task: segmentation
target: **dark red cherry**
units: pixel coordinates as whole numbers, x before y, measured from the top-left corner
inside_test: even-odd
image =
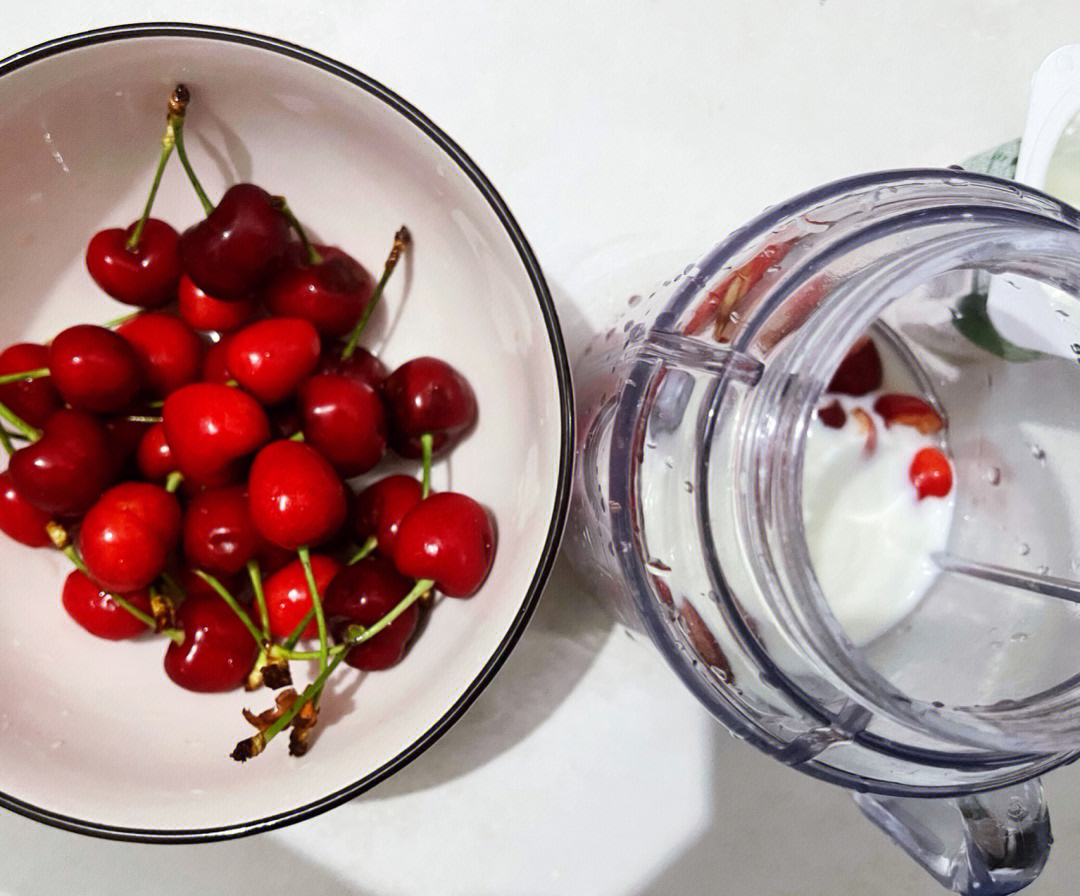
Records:
[[[136,462],[140,473],[147,481],[162,484],[177,467],[165,436],[163,423],[154,423],[144,431],[136,451]]]
[[[91,577],[102,586],[119,593],[134,591],[149,585],[164,571],[171,552],[179,541],[182,517],[179,503],[173,494],[154,484],[141,482],[124,482],[106,491],[86,513],[78,532],[78,549]]]
[[[39,509],[28,502],[19,494],[12,481],[9,472],[0,473],[0,530],[13,539],[29,547],[40,547],[51,546],[52,542],[46,528],[51,519],[51,515]]]
[[[30,504],[54,516],[65,516],[83,513],[92,505],[113,480],[116,468],[104,426],[95,417],[80,411],[62,409],[55,412],[46,422],[40,439],[17,450],[11,455],[8,471],[17,490]]]
[[[382,478],[367,487],[357,495],[354,504],[355,535],[361,545],[371,536],[376,537],[379,550],[388,557],[392,556],[401,520],[422,498],[422,483],[409,475],[397,474]]]
[[[224,301],[209,295],[198,288],[185,274],[180,279],[178,290],[179,310],[181,316],[193,329],[205,331],[215,331],[221,333],[235,331],[249,322],[254,318],[257,306],[255,300],[250,297],[234,301]]]
[[[264,190],[252,184],[243,183],[231,186],[207,217],[184,232],[178,241],[182,270],[204,292],[223,301],[241,301],[263,286],[283,263],[292,230],[282,210],[281,203]]]
[[[323,374],[310,377],[303,384],[298,395],[298,403],[305,441],[324,455],[341,475],[347,478],[361,474],[373,468],[386,453],[387,431],[384,408],[380,397],[370,385],[346,376]]]
[[[147,626],[114,600],[109,593],[79,570],[73,570],[66,578],[62,591],[61,601],[69,616],[86,631],[98,637],[111,640],[120,640],[135,637],[148,631]],[[152,615],[150,596],[146,588],[121,595],[127,602],[148,615]]]
[[[194,568],[185,562],[181,562],[174,575],[176,582],[185,598],[200,596],[204,597],[217,596],[217,592],[210,583],[196,573]],[[223,587],[235,598],[242,603],[247,603],[251,595],[249,588],[250,581],[246,573],[240,574],[231,574],[219,573],[214,576]],[[295,556],[290,553],[290,558]]]
[[[409,594],[414,583],[399,573],[390,562],[378,555],[372,555],[352,565],[342,568],[326,588],[324,599],[324,609],[332,629],[340,638],[352,623],[368,627],[379,621]],[[357,669],[368,670],[385,669],[399,661],[416,628],[419,616],[419,607],[415,602],[383,630],[368,640],[351,648],[344,661]]]
[[[258,646],[235,612],[216,594],[190,595],[177,609],[177,626],[183,633],[182,643],[170,643],[164,658],[164,668],[170,679],[181,687],[196,692],[221,692],[235,689],[244,683],[253,665],[258,652]]]
[[[320,340],[317,332],[311,322],[295,318],[269,318],[249,325],[233,335],[228,345],[226,356],[229,371],[239,384],[266,405],[277,404],[292,395],[317,366],[320,354]]]
[[[266,579],[264,588],[270,631],[274,637],[283,639],[289,636],[312,608],[311,595],[303,565],[297,558]],[[323,595],[331,581],[343,565],[329,555],[313,554],[310,558],[314,580],[319,593]],[[301,638],[315,638],[318,633],[317,622],[312,618],[301,634]]]
[[[63,404],[50,375],[0,385],[0,402],[16,415],[32,426],[40,428],[54,411]],[[0,375],[24,372],[49,367],[49,349],[45,346],[32,343],[20,343],[9,346],[0,355]]]
[[[270,541],[286,549],[322,544],[336,534],[345,521],[347,512],[345,489],[336,471],[318,451],[303,443],[284,440],[270,443],[256,455],[249,474],[248,489],[252,518],[258,531]]]
[[[357,261],[337,247],[318,245],[314,247],[323,260],[316,263],[310,263],[302,246],[295,244],[289,251],[286,265],[269,284],[262,299],[271,314],[281,317],[302,318],[311,322],[322,336],[340,336],[351,332],[363,314],[374,292],[375,280]]]
[[[344,375],[368,384],[379,393],[388,374],[386,367],[374,354],[358,345],[347,359],[341,356],[345,345],[337,344],[324,351],[317,369],[319,373],[327,373]]]
[[[96,325],[80,324],[61,331],[52,341],[49,352],[49,367],[54,385],[63,399],[75,409],[102,413],[115,412],[130,404],[137,395],[142,384],[142,369],[138,356],[129,342],[115,332]]]
[[[236,383],[229,371],[227,358],[229,342],[234,334],[223,334],[219,340],[209,346],[204,357],[201,378],[205,382],[221,384]]]
[[[399,526],[393,557],[395,565],[402,574],[418,579],[433,579],[438,589],[450,597],[468,597],[480,587],[492,567],[495,538],[490,516],[483,506],[465,495],[452,492],[442,492],[429,495],[405,514]]]
[[[867,336],[861,336],[851,347],[833,375],[827,387],[828,392],[859,396],[865,395],[881,387],[883,380],[883,367],[880,355],[872,339]]]
[[[263,542],[251,519],[246,490],[243,486],[229,486],[223,488],[205,490],[192,499],[185,512],[183,526],[183,541],[184,553],[192,566],[214,574],[235,574],[243,570],[248,562],[255,558]]]
[[[430,357],[420,357],[407,362],[395,370],[384,382],[383,389],[390,429],[390,444],[399,455],[412,458],[420,457],[422,452],[420,437],[426,433],[432,433],[432,449],[434,454],[446,449],[474,424],[477,416],[477,403],[473,391],[462,375],[446,362]]]
[[[131,414],[120,414],[102,419],[110,447],[114,468],[116,472],[115,480],[134,477],[137,466],[137,451],[143,437],[153,424],[146,420],[155,416],[157,411],[153,409],[140,408],[136,406],[129,409]]]
[[[115,331],[131,344],[142,365],[148,391],[157,398],[164,398],[176,389],[200,379],[206,344],[186,322],[175,316],[158,312],[141,314],[121,324]]]
[[[178,249],[178,234],[170,225],[158,219],[147,218],[136,249],[128,249],[127,244],[138,223],[133,223],[127,229],[113,228],[100,231],[90,240],[86,252],[86,264],[91,277],[108,295],[126,304],[148,308],[161,306],[175,297],[180,274],[180,261]]]

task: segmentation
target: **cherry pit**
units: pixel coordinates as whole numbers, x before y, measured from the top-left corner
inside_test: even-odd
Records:
[[[242,713],[255,730],[230,753],[239,762],[258,755],[275,736],[288,728],[291,755],[308,751],[326,681],[342,663],[362,671],[384,670],[405,658],[439,596],[467,599],[480,589],[493,566],[496,538],[492,514],[470,495],[431,488],[431,464],[471,434],[478,417],[477,399],[464,373],[443,359],[421,354],[392,368],[360,341],[397,261],[412,243],[406,227],[398,229],[378,280],[345,248],[313,243],[283,196],[252,183],[235,183],[214,203],[195,175],[182,138],[191,94],[180,84],[168,99],[166,131],[146,204],[136,221],[98,231],[86,243],[85,264],[91,280],[108,295],[135,310],[112,323],[74,322],[44,343],[19,342],[0,351],[0,443],[10,460],[0,479],[0,531],[26,547],[59,550],[74,564],[60,586],[60,605],[74,624],[102,640],[162,639],[164,673],[174,684],[197,693],[268,687],[277,692],[268,710]],[[206,214],[182,230],[151,214],[159,183],[175,153]],[[292,686],[294,663],[302,663],[311,681],[303,689]]]

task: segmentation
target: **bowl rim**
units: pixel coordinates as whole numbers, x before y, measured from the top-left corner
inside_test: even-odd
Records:
[[[148,37],[181,37],[223,41],[271,51],[314,66],[362,89],[410,121],[443,150],[479,190],[511,240],[528,275],[546,326],[555,369],[561,422],[559,456],[554,505],[537,568],[509,629],[479,672],[453,705],[410,745],[375,770],[347,786],[304,805],[269,816],[218,827],[171,829],[125,827],[93,822],[36,806],[0,791],[0,807],[51,826],[94,837],[133,842],[170,843],[213,842],[261,833],[311,818],[351,800],[412,762],[450,728],[492,679],[526,628],[554,563],[566,521],[572,481],[575,424],[570,367],[554,303],[536,257],[507,205],[480,169],[462,149],[424,114],[387,87],[348,65],[288,41],[240,29],[182,22],[148,22],[102,27],[55,38],[0,59],[0,77],[29,64],[67,51],[108,42]]]

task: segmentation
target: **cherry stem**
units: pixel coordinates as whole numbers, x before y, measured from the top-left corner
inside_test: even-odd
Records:
[[[174,110],[171,102],[170,107],[170,117],[172,121],[175,146],[178,156],[190,182],[198,197],[205,214],[209,215],[214,207],[194,172],[187,155],[183,137],[186,114],[186,105],[190,98],[190,94],[185,86],[181,84],[176,89],[171,98],[177,101],[178,108]]]
[[[15,414],[4,404],[0,402],[0,417],[14,427],[19,432],[31,441],[37,441],[42,435],[42,431],[36,428],[31,426]]]
[[[310,241],[302,225],[287,203],[283,201],[281,210],[290,225],[299,237],[309,265],[316,265],[322,262],[323,258]]]
[[[387,282],[405,248],[411,243],[411,237],[406,227],[403,226],[396,232],[392,246],[385,263],[382,275],[360,319],[352,331],[340,356],[347,360],[354,352],[360,336],[381,296]]]
[[[164,420],[161,416],[139,415],[128,415],[123,418],[124,420],[136,423],[145,423],[149,424],[160,423]]]
[[[104,328],[111,329],[137,317],[144,312],[141,311],[136,311],[113,318],[100,325]]]
[[[363,559],[374,551],[378,543],[376,536],[373,535],[368,537],[364,543],[351,558],[347,561],[346,565],[353,565]]]
[[[300,442],[304,442],[305,440],[304,434],[302,430],[295,433],[288,437],[288,441]]]
[[[262,623],[262,635],[264,643],[270,639],[268,614],[260,569],[258,561],[253,559],[246,564],[247,571],[252,585],[256,603]]]
[[[420,438],[422,453],[422,498],[426,498],[430,492],[430,487],[433,435],[430,433],[423,433]]]
[[[325,617],[320,596],[311,564],[309,547],[301,545],[297,550],[304,571],[308,586],[318,630],[319,644],[319,664],[320,672],[326,671],[329,645]]]
[[[15,449],[11,439],[11,434],[6,429],[0,428],[0,445],[8,455],[13,454]]]
[[[17,382],[25,380],[31,380],[50,375],[50,368],[37,368],[37,369],[0,375],[0,385]]]
[[[183,474],[179,470],[169,473],[164,486],[165,491],[171,493],[175,493],[184,480]]]
[[[217,578],[201,570],[197,569],[193,572],[209,585],[226,603],[238,617],[261,648],[263,644],[262,636],[253,624],[249,616],[231,594]]]
[[[315,613],[314,605],[312,606],[285,641],[283,647],[287,650],[291,650],[299,640],[303,631],[314,617]]]
[[[168,108],[166,129],[162,141],[162,148],[146,203],[141,216],[127,241],[125,248],[130,252],[136,251],[157,194],[166,164],[176,144],[176,130],[182,124],[189,96],[186,88],[179,84],[170,97]]]

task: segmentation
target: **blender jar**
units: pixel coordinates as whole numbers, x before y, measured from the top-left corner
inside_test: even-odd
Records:
[[[685,684],[729,730],[790,766],[852,790],[861,809],[945,885],[965,893],[1013,893],[1034,879],[1046,861],[1051,831],[1037,775],[1076,757],[1080,738],[1080,478],[1072,472],[1080,451],[1080,346],[1066,335],[1080,316],[1080,216],[1070,206],[1005,180],[956,170],[913,170],[867,175],[831,184],[768,210],[650,296],[632,299],[619,319],[588,346],[576,366],[579,437],[575,501],[566,547],[623,622],[652,641]],[[886,370],[883,389],[917,397],[938,419],[932,434],[870,414],[867,418],[879,439],[927,440],[944,455],[952,482],[931,524],[907,520],[908,540],[892,538],[902,525],[876,511],[891,501],[928,509],[908,481],[866,479],[857,495],[869,516],[833,519],[830,540],[810,525],[837,491],[862,480],[866,460],[859,448],[832,457],[833,471],[821,485],[821,420],[833,374],[869,336]],[[1034,302],[1048,302],[1064,328],[1041,341],[1064,347],[1055,353],[1011,343],[986,307],[992,280],[997,312],[1023,324]],[[847,418],[876,398],[842,396]]]

